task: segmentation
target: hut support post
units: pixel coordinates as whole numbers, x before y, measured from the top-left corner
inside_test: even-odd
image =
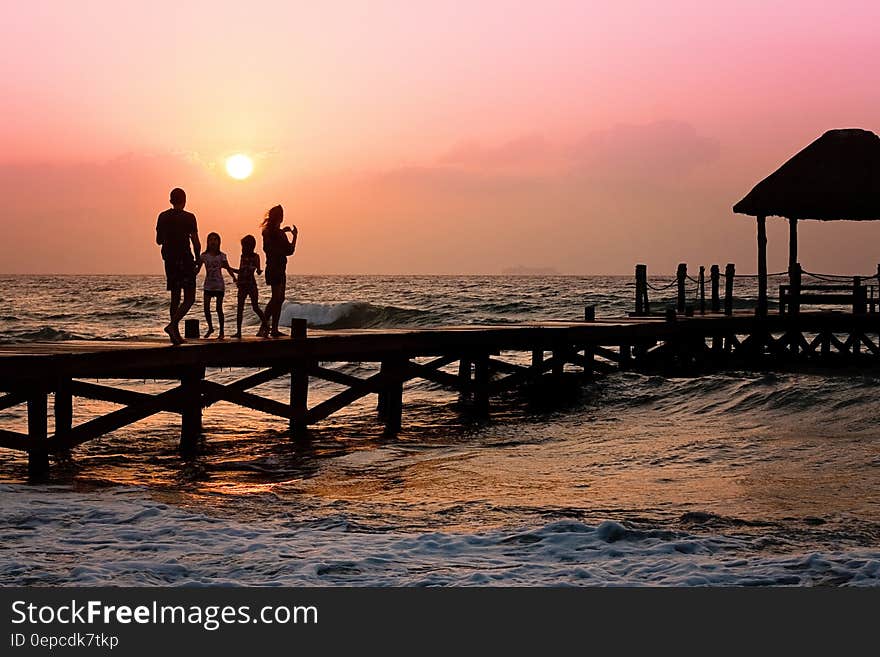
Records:
[[[685,312],[686,300],[686,291],[687,265],[681,262],[678,266],[676,275],[677,283],[677,312],[682,314]]]
[[[719,283],[720,279],[719,265],[712,265],[710,268],[711,312],[714,313],[720,313]]]
[[[43,477],[48,474],[49,466],[47,443],[48,428],[47,423],[48,407],[47,392],[37,389],[28,395],[27,400],[28,446],[28,469],[29,477],[35,479]]]
[[[768,308],[767,297],[767,263],[766,248],[767,244],[766,229],[766,216],[758,216],[756,219],[757,226],[758,270],[758,306],[756,310],[757,314],[762,317],[766,317]]]
[[[790,273],[798,261],[798,248],[797,225],[797,219],[793,218],[789,218],[789,261],[788,265]]]
[[[802,271],[799,263],[795,263],[789,268],[790,290],[789,311],[794,315],[798,315],[800,308],[800,299],[802,280]],[[782,312],[782,307],[779,311]]]

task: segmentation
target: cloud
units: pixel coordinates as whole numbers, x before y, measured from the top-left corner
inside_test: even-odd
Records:
[[[700,167],[715,163],[720,158],[720,144],[718,140],[699,135],[694,126],[685,122],[668,120],[639,125],[621,123],[609,129],[591,132],[573,146],[570,151],[571,162],[575,170],[593,178],[624,180],[651,180],[662,181],[687,175]]]

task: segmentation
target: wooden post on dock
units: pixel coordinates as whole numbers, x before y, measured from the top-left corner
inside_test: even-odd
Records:
[[[54,394],[54,400],[55,436],[62,436],[72,429],[73,411],[73,398],[70,386],[71,382],[69,378],[63,377],[56,383]]]
[[[185,319],[184,322],[184,337],[187,339],[198,339],[200,336],[199,323],[199,319]]]
[[[698,281],[699,279],[700,311],[700,315],[705,315],[706,311],[705,290],[705,266],[700,266],[699,270],[699,274]]]
[[[725,315],[730,316],[733,314],[733,293],[734,289],[735,267],[734,263],[727,263],[725,270],[725,288],[724,311]]]
[[[474,408],[477,413],[483,415],[488,414],[489,408],[489,355],[481,355],[474,361]]]
[[[710,290],[711,298],[710,307],[712,313],[720,313],[719,283],[720,280],[719,265],[711,265],[710,270]]]
[[[289,425],[290,434],[292,438],[301,438],[307,431],[307,424],[305,418],[308,408],[309,377],[307,360],[301,359],[295,362],[291,371],[289,404],[291,415]],[[291,318],[291,340],[307,340],[307,320],[302,318]]]
[[[201,384],[205,370],[200,367],[187,369],[181,376],[181,387],[183,392],[181,402],[181,431],[180,448],[182,452],[190,453],[196,450],[202,430],[202,388]]]
[[[29,478],[38,479],[47,475],[49,470],[49,463],[47,445],[48,428],[47,424],[48,408],[48,394],[43,390],[34,390],[27,396],[28,446],[28,468]]]
[[[636,287],[635,306],[635,316],[648,315],[650,311],[649,306],[647,280],[647,268],[645,264],[637,264],[635,268],[635,283]]]
[[[595,322],[595,305],[588,304],[584,306],[584,322]]]
[[[677,268],[676,278],[677,280],[677,312],[682,314],[685,312],[686,300],[687,265],[684,263],[680,263]]]

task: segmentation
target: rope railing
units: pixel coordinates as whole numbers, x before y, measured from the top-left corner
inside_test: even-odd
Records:
[[[717,264],[710,267],[699,266],[699,278],[689,274],[687,264],[680,263],[675,274],[664,281],[649,282],[646,265],[637,265],[635,281],[635,316],[651,314],[649,291],[656,294],[655,305],[659,302],[666,306],[667,315],[722,312],[726,315],[732,316],[736,303],[742,304],[743,298],[734,296],[734,284],[736,279],[752,281],[762,278],[757,274],[736,274],[734,263],[728,263],[723,272]],[[792,270],[767,273],[765,279],[780,279],[779,310],[783,313],[788,306],[791,312],[798,313],[801,302],[821,305],[826,296],[834,303],[841,303],[842,294],[823,294],[821,286],[815,285],[802,293],[801,275],[829,283],[829,291],[839,291],[842,286],[852,282],[853,313],[859,314],[870,309],[871,314],[880,309],[880,265],[876,274],[859,276],[802,271],[799,264]],[[768,304],[777,302],[769,299],[765,289],[758,291],[758,311],[766,312]],[[785,283],[790,276],[790,284]]]
[[[820,273],[809,272],[805,270],[801,270],[802,273],[819,280],[826,280],[830,282],[848,280],[852,280],[859,277],[862,281],[878,278],[878,273],[870,275],[844,275]]]

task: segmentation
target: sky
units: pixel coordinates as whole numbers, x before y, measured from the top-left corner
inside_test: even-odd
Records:
[[[848,1],[598,1],[352,1],[146,2],[36,0],[0,5],[0,190],[4,201],[0,263],[1,273],[161,273],[163,264],[154,241],[155,220],[174,186],[184,187],[202,233],[219,232],[234,263],[243,234],[257,234],[264,211],[279,202],[301,235],[290,273],[493,274],[515,266],[550,268],[566,274],[631,273],[636,262],[647,263],[650,274],[673,273],[677,262],[697,266],[734,262],[741,271],[755,271],[755,221],[730,209],[754,184],[828,129],[851,127],[880,131],[879,3]],[[868,274],[880,260],[880,223],[802,222],[800,260],[809,271]],[[768,251],[770,271],[784,270],[787,254],[785,221],[770,218]],[[254,174],[241,182],[228,177],[223,162],[235,152],[254,158]]]

